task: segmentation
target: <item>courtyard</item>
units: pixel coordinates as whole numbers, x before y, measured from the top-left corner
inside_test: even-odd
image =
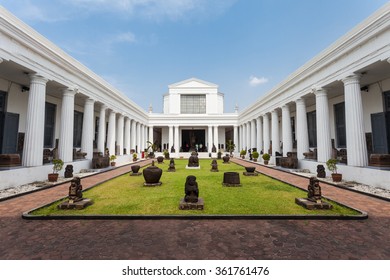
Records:
[[[288,259],[390,259],[389,249],[390,205],[387,201],[321,183],[322,191],[324,196],[368,213],[368,219],[362,220],[230,220],[114,220],[26,220],[22,218],[22,213],[61,198],[67,193],[69,182],[56,187],[36,192],[0,202],[0,235],[2,239],[0,246],[0,259],[7,259],[121,259],[275,259],[279,260]],[[299,176],[258,165],[256,170],[275,178],[288,182],[307,190],[307,179]],[[127,165],[110,171],[85,178],[82,182],[85,189],[110,178],[129,172],[131,167]],[[249,162],[238,159],[232,160],[246,166]],[[144,166],[151,161],[143,161]]]

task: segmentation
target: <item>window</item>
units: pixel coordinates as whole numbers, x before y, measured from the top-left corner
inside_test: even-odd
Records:
[[[181,113],[184,114],[205,114],[206,112],[206,96],[204,95],[181,95]]]
[[[73,142],[73,146],[76,147],[81,147],[82,130],[83,122],[83,114],[82,112],[74,111],[74,129]]]
[[[384,112],[390,112],[390,91],[385,92],[383,93],[384,99]]]
[[[51,103],[46,102],[45,105],[45,113],[44,134],[44,148],[52,148],[54,143],[55,126],[56,114],[56,105]]]
[[[316,121],[316,111],[312,111],[307,113],[307,120],[309,139],[309,146],[312,147],[317,147],[317,140]]]
[[[345,103],[343,102],[334,105],[335,121],[336,135],[337,147],[340,148],[345,148],[346,146],[346,136],[345,115]]]
[[[99,131],[99,117],[96,117],[95,120],[95,133],[94,144],[94,148],[97,148],[97,144]]]

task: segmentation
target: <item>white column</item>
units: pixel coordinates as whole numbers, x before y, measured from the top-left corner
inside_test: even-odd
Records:
[[[269,114],[267,113],[263,115],[263,130],[264,148],[264,153],[269,153],[270,145],[270,125]]]
[[[135,120],[132,120],[131,123],[131,141],[130,146],[131,144],[130,148],[131,147],[130,149],[136,150],[137,140],[137,124]]]
[[[331,139],[330,134],[329,111],[327,92],[325,89],[320,88],[320,89],[315,90],[316,102],[316,116],[317,138],[317,162],[325,162],[331,158],[332,154]]]
[[[345,100],[346,133],[347,155],[347,159],[348,165],[355,166],[364,166],[368,165],[368,161],[367,148],[364,130],[363,108],[360,87],[360,75],[352,75],[342,80],[344,84]]]
[[[242,126],[242,149],[245,150],[248,148],[247,137],[246,133],[247,129],[246,127],[246,123],[243,123]]]
[[[287,105],[282,106],[282,129],[283,155],[286,156],[288,152],[292,152],[293,150],[292,132],[291,123],[290,107],[286,104]]]
[[[110,155],[115,155],[115,149],[116,131],[116,112],[112,111],[111,111],[109,115],[108,125],[107,142],[107,146]]]
[[[140,148],[140,152],[144,151],[145,147],[145,125],[143,124],[141,124],[140,129],[141,137]]]
[[[251,122],[251,144],[250,146],[252,150],[255,146],[256,148],[256,121],[254,118]]]
[[[300,98],[295,101],[296,103],[296,115],[297,121],[296,119],[297,127],[296,131],[297,135],[296,137],[297,139],[297,158],[300,159],[304,159],[303,153],[308,152],[309,150],[309,143],[308,132],[307,117],[305,100],[304,98]]]
[[[272,111],[272,116],[271,114],[272,120],[272,152],[275,157],[276,153],[276,152],[280,152],[280,142],[279,127],[279,123],[278,112],[276,109]]]
[[[234,133],[233,131],[234,135],[233,142],[235,145],[235,152],[239,151],[239,142],[238,138],[239,140],[238,133],[238,126],[236,125],[234,125]]]
[[[179,134],[179,126],[175,126],[174,131],[174,144],[175,152],[178,154],[180,151]]]
[[[22,162],[23,166],[39,166],[43,164],[44,129],[45,117],[45,108],[46,86],[48,79],[38,75],[30,75],[30,88],[28,100],[28,105],[26,123],[26,130],[23,151],[23,157]]]
[[[256,143],[256,147],[258,152],[260,153],[263,148],[263,144],[262,146],[263,140],[263,128],[262,124],[261,119],[259,116],[256,121],[257,126],[256,129],[257,134],[256,135],[257,142]]]
[[[98,151],[104,154],[105,150],[105,146],[106,126],[106,112],[107,106],[103,104],[102,104],[100,108],[99,122],[98,141]]]
[[[212,126],[208,126],[208,152],[211,153],[212,151],[213,143],[212,130]]]
[[[136,130],[136,139],[137,153],[140,153],[141,151],[141,145],[140,147],[141,139],[141,125],[138,121],[137,123]]]
[[[124,124],[124,116],[121,114],[120,113],[118,119],[117,123],[117,127],[116,134],[117,135],[116,139],[117,145],[119,148],[118,155],[123,155],[123,142]]]
[[[148,141],[152,143],[154,143],[154,136],[153,132],[154,128],[153,126],[149,126],[149,130],[148,139],[149,139]]]
[[[249,122],[251,121],[247,122],[246,127],[246,145],[247,149],[251,149],[252,148],[251,145],[251,122]]]
[[[218,147],[219,143],[219,137],[218,130],[218,126],[214,126],[214,143],[216,147],[218,153],[219,149]]]
[[[169,136],[168,141],[169,141],[168,146],[168,152],[170,152],[172,147],[174,144],[173,126],[169,126],[169,133],[168,138]]]
[[[124,138],[125,140],[124,147],[126,150],[126,154],[130,154],[130,137],[131,131],[130,133],[131,125],[131,120],[127,117],[126,116],[125,125],[125,133]]]
[[[59,157],[64,163],[73,161],[73,146],[74,124],[74,97],[76,93],[74,90],[69,89],[65,89],[63,92],[60,128],[60,135],[58,151]]]
[[[87,153],[86,158],[91,160],[93,157],[93,146],[94,128],[93,130],[94,124],[94,102],[96,102],[92,99],[88,98],[85,102],[84,108],[83,123],[82,133],[81,146],[81,151]]]
[[[244,135],[243,129],[243,125],[240,125],[239,128],[239,147],[238,145],[239,149],[238,152],[239,152],[244,149],[243,140],[243,133]]]

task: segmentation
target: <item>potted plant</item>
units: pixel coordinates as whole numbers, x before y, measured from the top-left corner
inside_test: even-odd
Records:
[[[148,146],[145,150],[146,153],[147,151],[151,150],[148,154],[149,159],[150,158],[154,158],[155,156],[155,152],[157,151],[158,147],[156,143],[153,143],[149,141],[147,141]]]
[[[63,168],[64,162],[60,159],[53,159],[52,164],[53,162],[53,173],[49,173],[48,176],[49,183],[50,182],[56,182],[58,179],[59,174],[57,173]]]
[[[254,163],[255,161],[256,163],[259,156],[259,153],[256,151],[255,150],[252,154],[253,159]]]
[[[342,179],[342,174],[337,173],[337,166],[338,160],[336,159],[330,159],[326,162],[327,168],[333,173],[331,174],[333,182],[340,182]]]
[[[240,151],[240,155],[242,159],[244,159],[246,154],[246,149],[245,151],[244,149]]]
[[[116,164],[115,159],[116,161],[117,156],[116,158],[116,155],[111,155],[109,159],[110,159],[111,166],[115,166]]]
[[[262,155],[263,161],[264,159],[264,164],[267,165],[268,165],[270,159],[270,155],[267,153],[266,153]]]
[[[165,159],[169,159],[170,157],[170,155],[168,151],[166,150],[165,149],[163,153],[165,158]]]
[[[133,162],[137,161],[137,157],[138,157],[137,153],[133,153]]]
[[[233,157],[233,152],[235,149],[235,145],[232,140],[228,140],[226,144],[226,148],[229,153],[230,153],[230,157]]]

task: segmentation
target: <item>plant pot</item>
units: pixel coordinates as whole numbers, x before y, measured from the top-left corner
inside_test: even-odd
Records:
[[[253,173],[254,172],[256,167],[245,167],[246,171],[246,172],[251,173]]]
[[[342,174],[334,173],[332,174],[331,174],[333,182],[341,182],[342,178]]]
[[[264,160],[264,164],[267,165],[268,165],[269,161],[268,160]]]
[[[257,158],[253,158],[253,161],[256,162],[257,162]]]
[[[111,166],[115,166],[116,164],[116,162],[111,162],[111,164],[110,162]]]
[[[133,162],[136,162],[137,160],[137,158],[133,158]]]
[[[243,155],[240,156],[242,157],[240,158],[245,159],[245,156]]]
[[[159,181],[162,175],[162,169],[152,165],[144,169],[143,170],[143,175],[146,183],[149,184],[155,184],[159,183]]]
[[[138,165],[133,165],[132,164],[131,169],[133,173],[138,173],[138,172],[140,168],[140,166]]]
[[[51,173],[49,174],[48,175],[48,181],[51,182],[57,182],[59,174],[55,173]]]

